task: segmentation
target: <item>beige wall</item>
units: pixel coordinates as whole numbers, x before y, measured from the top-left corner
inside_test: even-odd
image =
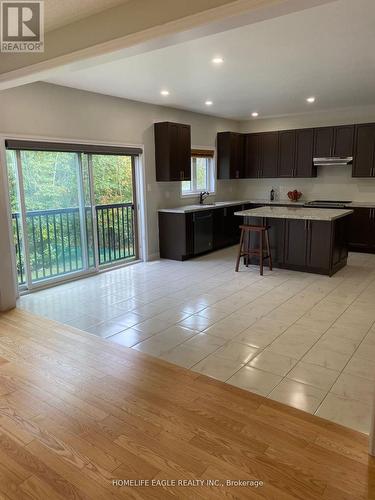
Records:
[[[44,83],[39,83],[0,92],[0,134],[7,136],[17,135],[36,136],[47,138],[79,140],[144,145],[144,155],[148,233],[149,232],[148,253],[152,256],[158,253],[157,209],[195,202],[191,199],[185,200],[180,199],[180,183],[156,183],[154,157],[153,123],[159,121],[172,121],[190,124],[192,128],[192,142],[193,146],[215,147],[216,132],[226,130],[237,130],[240,125],[236,122],[184,111],[121,99]],[[237,181],[219,181],[217,187],[217,196],[221,199],[236,198]]]
[[[268,198],[270,190],[274,188],[279,194],[281,199],[285,199],[287,191],[295,189],[302,191],[306,199],[343,199],[359,201],[375,201],[375,179],[356,179],[351,177],[351,166],[343,167],[318,167],[318,177],[313,179],[259,179],[239,181],[239,188],[238,195],[242,198]],[[240,132],[260,132],[277,130],[345,124],[375,122],[375,106],[367,106],[311,113],[304,115],[299,115],[247,121],[240,124]]]

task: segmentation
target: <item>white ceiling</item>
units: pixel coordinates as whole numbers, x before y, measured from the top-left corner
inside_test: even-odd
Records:
[[[92,15],[129,1],[130,0],[44,0],[45,12],[45,31],[52,31],[52,30],[79,20]]]
[[[78,70],[59,70],[48,81],[57,84],[150,103],[159,104],[235,119],[249,119],[252,111],[258,111],[261,117],[276,116],[360,105],[375,104],[375,0],[338,0],[332,3],[232,30],[101,65]],[[224,64],[216,68],[210,61],[216,54],[224,57]],[[318,99],[314,105],[308,105],[304,99],[312,95]],[[164,87],[170,91],[169,97],[161,97],[160,92]],[[215,103],[209,108],[203,103],[209,98]]]

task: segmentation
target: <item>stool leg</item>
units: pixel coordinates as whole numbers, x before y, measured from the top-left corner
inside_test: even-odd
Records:
[[[244,230],[241,230],[241,234],[240,239],[239,249],[236,263],[235,272],[238,272],[239,268],[239,266],[242,250],[244,235]]]
[[[249,263],[249,259],[250,259],[249,255],[250,247],[250,240],[251,234],[249,231],[247,234],[247,248],[246,263],[246,267],[248,267]]]
[[[270,248],[269,239],[268,229],[267,228],[265,232],[266,240],[267,253],[269,257],[269,268],[271,272],[272,270],[272,257]]]
[[[263,231],[261,231],[260,234],[260,249],[259,253],[260,263],[260,275],[263,276]]]

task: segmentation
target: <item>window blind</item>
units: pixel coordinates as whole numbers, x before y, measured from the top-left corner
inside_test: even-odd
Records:
[[[142,154],[142,149],[134,147],[124,147],[110,146],[86,144],[81,144],[57,142],[38,141],[16,140],[6,140],[5,143],[7,149],[17,150],[40,151],[67,152],[84,153],[111,155],[136,156]]]
[[[191,152],[191,156],[194,157],[208,157],[213,158],[214,156],[215,151],[213,150],[206,150],[196,149],[192,149]]]

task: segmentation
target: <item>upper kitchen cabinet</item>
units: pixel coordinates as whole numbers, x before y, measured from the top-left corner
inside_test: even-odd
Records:
[[[277,177],[278,153],[278,146],[279,136],[278,132],[267,132],[260,134],[260,144],[261,160],[260,177],[267,178],[273,178]]]
[[[354,148],[354,139],[355,125],[346,125],[334,127],[334,141],[333,156],[342,157],[349,157],[353,156]]]
[[[155,147],[156,181],[176,181],[191,180],[191,126],[182,124],[167,122],[154,123]]]
[[[334,139],[334,127],[321,127],[314,130],[315,141],[314,146],[314,157],[320,158],[324,158],[332,156],[333,145]]]
[[[314,151],[314,157],[320,158],[331,157],[346,157],[353,156],[354,138],[354,125],[343,125],[343,126],[315,128],[314,133],[315,138]]]
[[[352,175],[354,177],[375,177],[375,124],[364,124],[356,126],[355,148],[355,152],[353,164]]]
[[[296,139],[295,162],[294,177],[304,178],[315,177],[317,176],[317,170],[313,163],[314,132],[313,129],[301,129],[296,131]]]
[[[287,130],[279,132],[279,141],[278,164],[278,177],[294,177],[295,165],[296,143],[296,130]]]
[[[278,132],[264,132],[266,133],[246,134],[245,141],[245,170],[244,177],[249,178],[273,178],[277,177],[278,149]]]
[[[244,174],[245,178],[257,178],[260,176],[261,166],[261,157],[260,140],[261,134],[246,134],[245,139],[245,153],[244,170]]]
[[[279,134],[279,154],[278,177],[299,177],[301,178],[316,177],[316,169],[313,164],[313,150],[314,138],[313,129],[301,129],[297,130],[291,130],[281,131]]]
[[[243,134],[232,132],[221,132],[217,134],[217,179],[238,179],[244,177],[244,144],[245,142]]]

